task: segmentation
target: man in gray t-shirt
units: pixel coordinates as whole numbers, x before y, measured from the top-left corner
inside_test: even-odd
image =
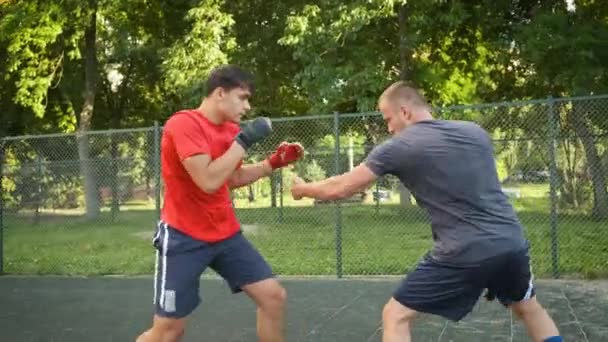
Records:
[[[392,138],[372,150],[366,160],[350,172],[318,182],[306,183],[296,177],[292,189],[294,199],[306,197],[328,200],[347,198],[371,185],[377,178],[388,174],[396,176],[412,193],[418,204],[429,212],[434,243],[433,248],[405,278],[383,309],[383,341],[409,341],[411,321],[418,311],[439,315],[458,322],[468,314],[486,288],[488,299],[498,298],[503,305],[510,307],[525,324],[533,341],[562,342],[554,322],[535,298],[527,243],[521,225],[498,180],[490,136],[475,123],[460,121],[434,120],[429,105],[418,91],[402,82],[397,82],[386,89],[379,100],[379,107]]]
[[[369,155],[364,164],[377,176],[394,175],[411,191],[419,205],[427,209],[431,220],[431,225],[435,244],[431,256],[437,262],[460,265],[474,265],[489,258],[514,250],[524,250],[526,245],[520,224],[506,196],[502,191],[497,177],[491,141],[486,132],[475,123],[461,121],[424,120],[411,125],[396,133],[393,138],[376,147]]]

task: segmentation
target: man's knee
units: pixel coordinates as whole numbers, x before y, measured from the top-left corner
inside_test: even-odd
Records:
[[[273,310],[280,309],[284,306],[287,299],[287,290],[274,279],[269,279],[244,287],[245,292],[252,298],[261,309]]]
[[[392,297],[385,305],[383,309],[382,316],[383,323],[388,325],[399,324],[406,324],[410,322],[416,316],[416,311],[413,310],[403,305],[397,301]]]
[[[279,285],[278,285],[269,293],[266,299],[266,303],[273,306],[277,306],[281,307],[284,306],[287,300],[287,292],[285,288]]]
[[[514,314],[521,320],[527,317],[535,315],[544,311],[544,309],[536,299],[537,298],[533,297],[532,298],[511,304],[510,307]]]
[[[154,320],[153,328],[149,331],[149,335],[153,338],[149,339],[152,341],[170,341],[175,342],[180,341],[185,331],[185,323],[184,319],[177,319],[167,318],[156,316]]]

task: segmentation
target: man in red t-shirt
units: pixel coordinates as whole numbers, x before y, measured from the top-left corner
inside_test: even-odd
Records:
[[[274,277],[269,265],[255,248],[241,233],[240,226],[230,199],[230,189],[246,185],[272,174],[273,170],[294,162],[302,156],[304,150],[299,144],[281,143],[275,152],[262,162],[249,165],[241,165],[249,147],[267,137],[272,131],[269,119],[259,118],[239,126],[241,116],[250,109],[249,98],[254,90],[251,75],[236,66],[228,65],[216,68],[207,79],[207,95],[198,109],[175,112],[165,124],[161,144],[161,159],[162,175],[165,186],[164,204],[154,241],[157,252],[154,292],[155,315],[152,327],[138,337],[137,342],[168,341],[179,341],[184,331],[186,317],[200,304],[199,291],[199,278],[206,268],[210,267],[225,279],[234,293],[244,291],[257,304],[257,332],[260,341],[283,341],[283,315],[286,291]]]

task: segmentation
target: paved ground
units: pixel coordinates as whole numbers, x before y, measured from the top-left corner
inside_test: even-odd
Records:
[[[135,336],[148,326],[151,318],[153,289],[151,278],[124,279],[104,277],[100,278],[6,277],[0,279],[0,341],[20,342],[33,341],[89,342],[102,341],[133,341]],[[319,342],[342,341],[380,341],[381,331],[380,320],[382,307],[397,284],[399,279],[377,280],[297,279],[281,279],[289,294],[287,332],[287,341],[311,341]],[[566,341],[608,341],[608,282],[539,281],[537,285],[539,297],[556,320]],[[204,278],[201,285],[202,305],[193,313],[184,341],[255,341],[255,307],[244,294],[232,295],[222,281]],[[440,318],[423,315],[415,322],[413,341],[529,341],[521,324],[506,310],[496,303],[481,301],[474,312],[458,324],[448,322]]]

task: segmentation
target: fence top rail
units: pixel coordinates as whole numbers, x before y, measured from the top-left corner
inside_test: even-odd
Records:
[[[595,100],[608,99],[608,94],[603,94],[601,95],[578,96],[572,97],[562,97],[558,98],[548,97],[544,99],[536,99],[516,101],[493,102],[480,104],[470,104],[454,105],[443,107],[433,107],[434,110],[439,112],[444,111],[467,110],[501,107],[512,107],[539,104],[544,104],[548,105],[552,103],[576,101]],[[330,119],[337,115],[341,118],[352,118],[382,115],[377,111],[365,111],[367,112],[351,113],[343,113],[325,114],[311,115],[288,117],[272,118],[272,122],[283,122],[309,120],[326,119]]]
[[[472,110],[488,108],[522,106],[538,104],[546,104],[576,101],[595,100],[599,100],[608,99],[608,94],[567,97],[561,97],[555,98],[550,96],[544,99],[535,99],[516,101],[509,101],[474,104],[453,105],[444,107],[432,107],[435,111],[440,112],[445,111]],[[356,113],[342,113],[326,114],[270,118],[274,122],[284,122],[309,120],[330,119],[336,116],[343,118],[352,118],[374,116],[382,115],[377,111],[368,111]],[[11,141],[29,139],[36,139],[60,137],[72,136],[76,137],[81,133],[77,132],[69,133],[57,133],[34,135],[8,136],[0,138],[0,141]],[[150,127],[117,129],[86,131],[86,135],[107,135],[119,133],[129,133],[153,131],[155,126]],[[163,126],[159,126],[161,130]]]
[[[70,132],[68,133],[54,133],[33,135],[8,136],[0,138],[0,141],[10,141],[32,139],[54,138],[59,137],[77,137],[81,134],[78,132]],[[87,131],[85,135],[108,135],[120,133],[132,133],[154,131],[154,126],[149,127],[133,128],[115,129],[101,130],[97,130]]]

